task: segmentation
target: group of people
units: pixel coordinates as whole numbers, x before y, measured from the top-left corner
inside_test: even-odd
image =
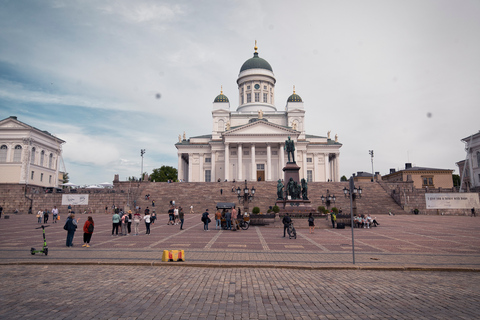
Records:
[[[217,207],[214,217],[216,225],[215,228],[217,230],[222,230],[222,219],[225,219],[225,225],[227,230],[232,230],[234,231],[239,230],[238,220],[243,219],[241,209],[232,208],[231,210],[227,209],[223,209],[221,212]],[[201,220],[204,224],[204,231],[209,231],[208,225],[211,221],[208,209],[202,214]]]
[[[180,230],[183,230],[184,216],[184,212],[182,207],[180,206],[171,205],[169,210],[168,211],[169,219],[167,223],[167,225],[176,225],[180,224]]]
[[[370,228],[370,226],[375,227],[380,224],[376,221],[376,217],[374,218],[371,217],[369,213],[365,216],[364,214],[360,215],[361,216],[354,215],[354,223],[355,227],[360,228]]]
[[[70,213],[67,218],[63,229],[67,231],[66,246],[69,247],[73,247],[73,243],[74,235],[76,231],[80,218],[75,219],[75,213]],[[90,247],[89,243],[93,234],[94,228],[94,222],[92,216],[88,216],[88,217],[84,224],[83,229],[84,234],[83,235],[83,243],[82,247]]]
[[[56,223],[59,218],[59,212],[56,206],[54,206],[54,207],[50,212],[48,209],[42,210],[40,209],[37,213],[36,218],[37,216],[37,221],[38,223],[42,223],[42,219],[44,224],[48,223],[50,213],[52,214],[53,218],[52,223]]]

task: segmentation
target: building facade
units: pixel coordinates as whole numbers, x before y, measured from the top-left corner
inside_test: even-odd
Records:
[[[461,141],[465,143],[465,149],[467,153],[466,159],[456,163],[459,168],[460,177],[463,182],[462,186],[463,190],[480,190],[480,131],[477,133],[462,139]]]
[[[14,116],[0,120],[0,183],[19,184],[31,185],[43,187],[57,187],[59,183],[60,172],[59,171],[59,162],[61,155],[61,145],[66,142],[58,138],[45,131],[39,130],[20,121]]]
[[[305,130],[305,110],[303,101],[293,88],[293,94],[287,99],[285,110],[279,111],[275,104],[275,85],[276,81],[271,64],[259,57],[256,45],[254,55],[243,64],[237,79],[238,91],[238,107],[234,111],[230,109],[230,101],[222,92],[214,99],[212,114],[212,134],[186,138],[185,133],[176,144],[178,159],[178,177],[179,181],[198,182],[225,181],[275,181],[283,178],[283,168],[288,160],[284,147],[285,142],[289,137],[295,142],[295,160],[300,169],[300,177],[310,181],[340,181],[339,172],[339,150],[342,145],[337,138],[331,140],[329,132],[327,137],[308,135]]]
[[[406,163],[404,170],[395,171],[395,169],[391,169],[389,174],[381,177],[383,181],[392,182],[400,182],[413,181],[414,187],[417,188],[453,188],[453,174],[454,170],[446,169],[441,169],[422,167],[412,167],[411,163]]]

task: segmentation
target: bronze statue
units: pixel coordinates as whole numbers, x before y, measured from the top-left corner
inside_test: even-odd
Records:
[[[289,136],[287,141],[286,139],[284,149],[286,152],[287,150],[288,162],[291,162],[290,159],[290,153],[292,156],[292,161],[294,164],[295,162],[294,152],[295,150],[294,141],[290,139],[292,138]]]
[[[295,199],[296,189],[296,184],[292,177],[290,178],[288,182],[287,187],[288,195],[292,198],[290,199]]]
[[[302,199],[304,200],[308,200],[307,191],[308,193],[308,187],[307,182],[303,177],[301,181],[302,189]]]
[[[277,200],[284,200],[283,195],[283,190],[284,186],[282,182],[281,183],[281,179],[278,180],[277,189]]]

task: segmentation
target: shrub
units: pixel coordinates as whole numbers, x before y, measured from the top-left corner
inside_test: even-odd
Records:
[[[273,208],[273,212],[277,213],[281,210],[280,209],[276,204]]]
[[[252,211],[253,214],[259,214],[260,212],[260,208],[258,207],[254,207]]]
[[[326,214],[327,212],[327,211],[324,206],[319,206],[317,209],[319,213],[321,213]]]
[[[332,210],[335,214],[338,214],[338,209],[335,207],[333,207]]]

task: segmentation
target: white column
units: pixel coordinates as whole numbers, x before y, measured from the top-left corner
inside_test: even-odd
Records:
[[[253,143],[251,146],[251,171],[252,169],[251,176],[251,181],[256,181],[256,168],[255,151],[255,146]]]
[[[178,154],[178,167],[177,178],[180,182],[181,179],[184,179],[183,174],[183,167],[182,158],[182,154]]]
[[[339,161],[339,155],[341,154],[337,153],[336,156],[336,176],[335,181],[340,181],[340,173],[339,168],[340,170],[339,166],[340,162]]]
[[[225,180],[229,181],[229,152],[230,154],[229,148],[229,144],[227,143],[225,143],[225,157],[224,155],[225,162],[224,166],[225,174]]]
[[[312,179],[314,182],[319,181],[318,176],[318,154],[315,153],[313,157],[314,165],[314,171],[312,175]]]
[[[186,180],[189,182],[192,182],[193,180],[192,174],[193,166],[193,154],[191,153],[189,153],[188,169],[188,176]]]
[[[326,153],[324,155],[324,165],[325,177],[325,181],[328,181],[330,178],[330,170],[329,155],[330,154]]]
[[[204,182],[204,155],[205,154],[201,153],[199,155],[199,168],[200,166],[199,172],[199,182]]]
[[[283,169],[285,165],[285,160],[284,155],[285,157],[284,150],[282,143],[280,143],[279,146],[279,150],[278,152],[280,164],[279,162],[279,169],[280,177],[283,177]]]
[[[270,181],[272,180],[271,175],[271,169],[272,165],[271,160],[271,146],[268,142],[267,145],[267,170],[266,175],[267,173],[266,181]]]
[[[302,179],[303,177],[306,181],[307,179],[307,154],[306,150],[304,151],[302,151],[302,156],[303,168],[302,168],[303,175]]]
[[[215,163],[216,155],[215,157],[216,152],[212,150],[211,155],[211,181],[214,182],[216,181],[215,173],[216,171],[216,161]]]
[[[242,144],[238,144],[237,154],[238,156],[238,165],[237,163],[238,169],[237,167],[238,173],[238,180],[241,181],[243,180],[243,148]]]

